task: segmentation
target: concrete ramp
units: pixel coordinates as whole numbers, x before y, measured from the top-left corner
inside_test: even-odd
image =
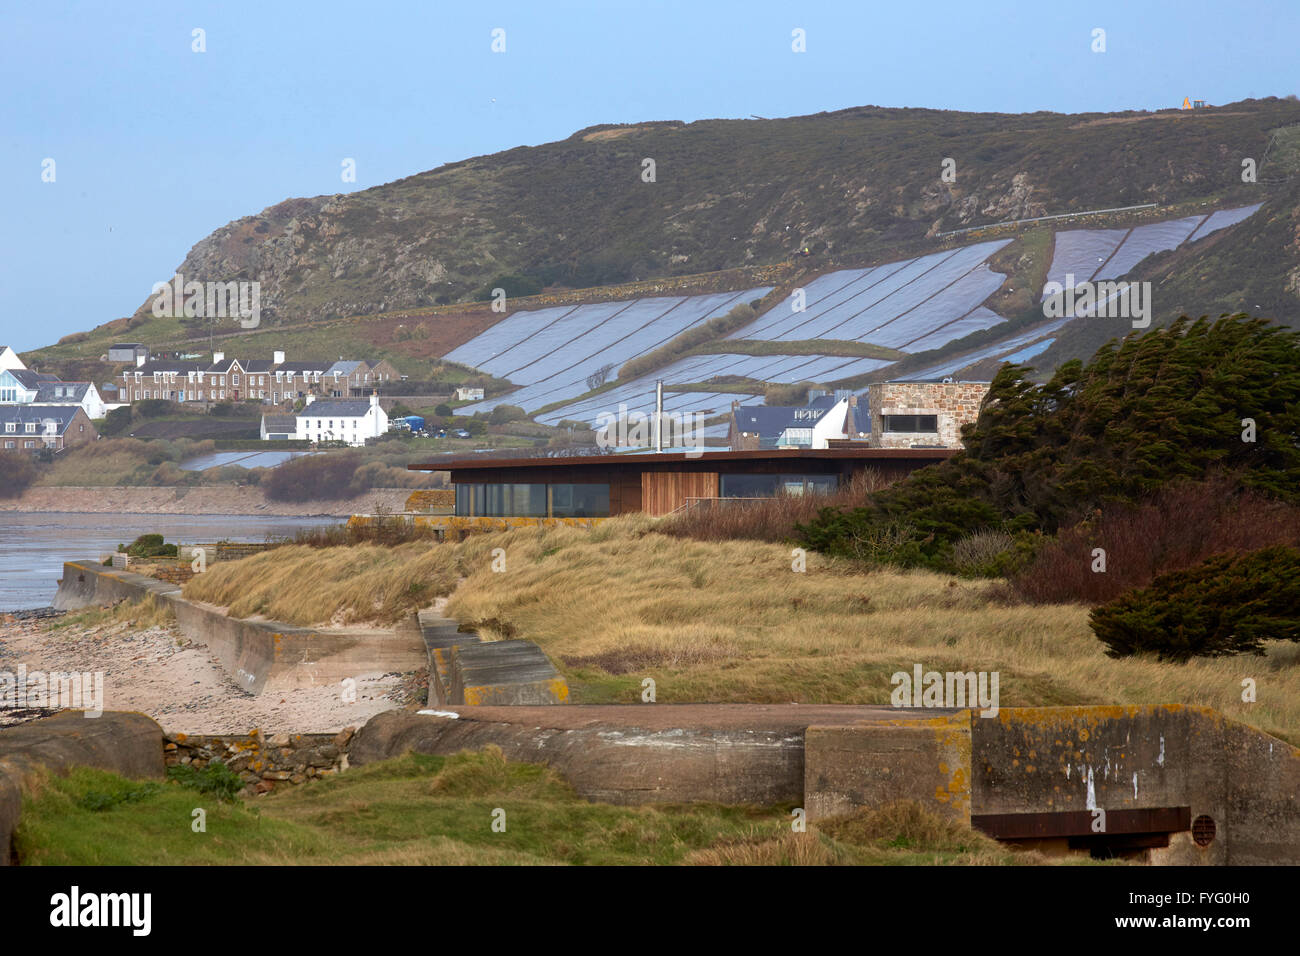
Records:
[[[540,705],[565,703],[570,695],[567,682],[537,645],[525,640],[482,641],[476,633],[462,630],[458,622],[429,611],[420,611],[415,617],[428,653],[429,677],[428,707],[442,707],[453,705]]]

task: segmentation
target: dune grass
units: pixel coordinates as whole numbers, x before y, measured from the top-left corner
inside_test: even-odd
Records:
[[[69,627],[83,628],[92,626],[105,627],[121,624],[126,624],[133,628],[145,629],[172,623],[176,617],[170,603],[150,594],[131,601],[122,601],[107,607],[94,607],[57,617],[47,623],[47,630],[54,633]]]
[[[754,808],[709,805],[624,807],[583,801],[553,772],[543,767],[506,761],[497,747],[450,757],[408,755],[311,782],[248,803],[223,803],[179,784],[129,780],[101,771],[78,767],[64,777],[45,777],[26,795],[16,845],[20,862],[30,865],[227,865],[712,864],[1013,864],[1049,862],[1034,852],[1015,852],[978,833],[933,817],[914,805],[893,805],[792,833],[790,807]],[[206,812],[206,833],[191,829],[196,807]],[[505,832],[492,830],[493,813],[504,810]]]
[[[183,593],[188,598],[224,607],[235,617],[261,617],[296,625],[392,624],[413,610],[431,604],[436,597],[449,594],[457,582],[456,551],[451,547],[414,542],[393,547],[370,545],[334,548],[315,548],[302,545],[280,547],[236,561],[216,563],[186,584]]]
[[[1266,654],[1163,664],[1150,655],[1111,660],[1089,627],[1087,604],[1016,604],[999,582],[920,571],[873,570],[808,552],[805,572],[791,570],[796,555],[789,545],[755,541],[705,541],[659,534],[655,520],[639,515],[611,520],[593,529],[553,527],[475,534],[458,543],[411,542],[388,548],[366,545],[317,548],[289,546],[214,567],[185,586],[185,596],[227,607],[239,616],[260,615],[290,623],[387,624],[450,593],[446,614],[476,628],[486,640],[517,637],[535,641],[567,678],[574,703],[640,702],[643,678],[654,678],[659,702],[889,703],[892,674],[922,664],[927,670],[998,671],[1001,706],[1180,703],[1206,706],[1300,745],[1300,644],[1266,642]],[[1257,703],[1240,699],[1246,677],[1258,685]]]
[[[643,678],[654,677],[659,702],[720,702],[889,703],[892,674],[921,662],[927,670],[999,671],[1001,707],[1079,704],[1201,704],[1300,745],[1300,645],[1269,641],[1264,657],[1246,656],[1168,664],[1146,656],[1111,660],[1088,626],[1086,604],[1017,604],[1003,600],[997,583],[919,571],[869,571],[808,552],[806,572],[792,571],[793,550],[785,545],[746,541],[700,541],[655,534],[653,520],[633,515],[591,529],[531,528],[472,537],[456,546],[468,575],[447,606],[449,616],[478,625],[487,637],[515,635],[536,641],[568,678],[574,702],[640,702]],[[1244,678],[1256,679],[1258,703],[1241,700]],[[506,572],[492,572],[492,548],[505,549]]]

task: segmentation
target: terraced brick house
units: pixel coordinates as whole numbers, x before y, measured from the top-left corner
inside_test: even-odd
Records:
[[[400,378],[395,368],[386,359],[373,363],[363,360],[287,360],[284,351],[275,351],[271,359],[235,359],[217,351],[208,365],[188,360],[154,358],[142,361],[122,372],[119,387],[120,402],[128,403],[146,399],[164,399],[179,402],[255,401],[272,405],[286,405],[310,396],[344,398],[367,397],[376,385]]]
[[[204,387],[198,376],[205,367],[194,361],[169,359],[150,359],[122,372],[119,387],[119,402],[128,403],[145,400],[162,399],[179,402],[192,401],[203,401]]]

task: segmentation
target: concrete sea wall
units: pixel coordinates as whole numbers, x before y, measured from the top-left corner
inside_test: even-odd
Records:
[[[426,665],[427,653],[417,627],[413,622],[393,629],[342,629],[295,627],[274,622],[230,617],[218,608],[185,599],[177,586],[151,577],[105,567],[89,562],[67,562],[54,602],[56,609],[67,610],[108,605],[120,600],[133,600],[150,595],[171,605],[183,634],[206,644],[220,660],[224,670],[248,693],[337,682],[366,671],[416,671]]]

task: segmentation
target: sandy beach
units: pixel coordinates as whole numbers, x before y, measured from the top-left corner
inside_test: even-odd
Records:
[[[132,622],[58,627],[60,620],[20,621],[0,616],[0,672],[18,673],[19,664],[28,672],[103,672],[104,710],[143,711],[167,731],[193,734],[246,733],[256,727],[266,734],[330,732],[361,725],[378,712],[424,702],[427,674],[423,672],[402,674],[359,674],[355,702],[343,702],[338,685],[330,685],[248,695],[231,681],[205,645],[188,641],[173,624],[140,628]]]

